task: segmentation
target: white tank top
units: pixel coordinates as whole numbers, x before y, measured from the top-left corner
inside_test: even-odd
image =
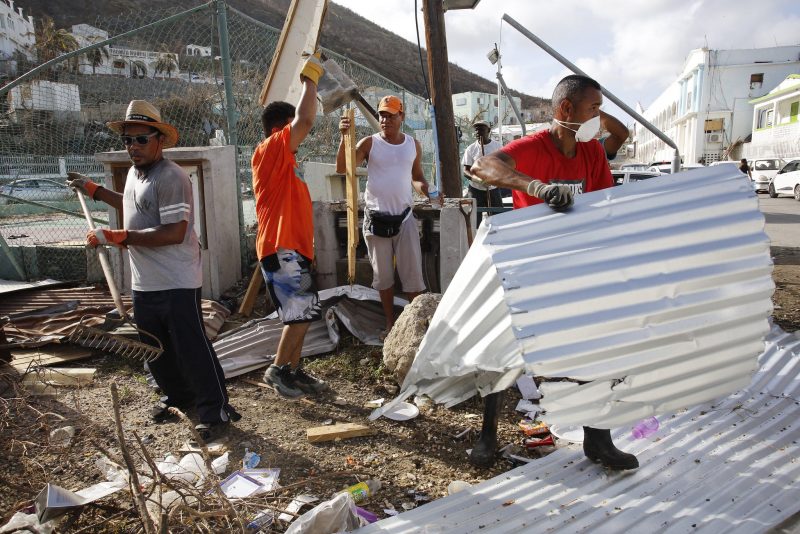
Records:
[[[416,145],[413,138],[404,133],[404,142],[398,145],[394,145],[387,142],[378,134],[374,134],[367,164],[368,178],[364,196],[366,207],[371,210],[383,212],[395,215],[401,214],[406,208],[412,206],[412,168],[416,155]]]

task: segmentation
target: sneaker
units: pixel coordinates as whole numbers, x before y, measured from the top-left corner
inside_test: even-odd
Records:
[[[318,394],[329,390],[330,388],[328,384],[321,380],[307,373],[302,367],[299,367],[292,372],[296,387],[308,394]]]
[[[288,398],[297,398],[303,395],[303,391],[298,388],[289,364],[285,364],[280,367],[272,363],[268,368],[264,375],[264,382],[271,386],[282,396]]]

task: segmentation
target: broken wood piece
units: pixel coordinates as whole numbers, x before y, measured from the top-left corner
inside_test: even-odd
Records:
[[[240,305],[238,312],[241,315],[246,317],[250,316],[254,307],[256,299],[260,290],[263,279],[260,263],[258,263],[251,277],[244,297]]]
[[[85,386],[91,383],[97,368],[58,368],[50,367],[31,371],[25,374],[22,381],[26,385],[36,383],[41,383],[54,386],[67,387],[80,387]]]
[[[365,425],[353,423],[339,423],[339,424],[308,428],[307,437],[308,441],[313,443],[318,442],[331,441],[337,439],[345,439],[357,437],[368,436],[377,434],[377,430]]]
[[[357,173],[356,150],[357,139],[356,135],[354,110],[350,109],[345,112],[349,122],[349,127],[344,136],[345,146],[346,176],[347,233],[348,281],[351,285],[355,283],[356,269],[356,251],[359,241],[358,214],[358,192],[359,186]]]
[[[228,450],[226,445],[223,442],[216,441],[205,444],[209,454],[217,456],[221,455]],[[202,448],[193,443],[188,439],[179,450],[180,453],[202,453]]]
[[[95,350],[77,346],[69,345],[50,344],[46,346],[33,349],[11,349],[12,358],[11,365],[21,373],[26,372],[35,367],[52,365],[90,357],[94,354]]]

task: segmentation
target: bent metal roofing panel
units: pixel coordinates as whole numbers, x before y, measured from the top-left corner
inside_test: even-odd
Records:
[[[693,532],[754,534],[767,531],[800,513],[798,477],[800,473],[800,427],[798,423],[800,391],[800,338],[774,326],[757,364],[759,368],[746,387],[726,397],[659,416],[660,430],[644,439],[632,440],[629,428],[613,433],[617,446],[638,456],[640,469],[626,472],[610,472],[587,460],[579,445],[560,446],[555,452],[455,494],[357,530],[358,534],[443,532],[452,533],[590,532],[595,533],[642,532],[676,533]]]
[[[506,388],[524,371],[541,378],[543,418],[552,424],[612,428],[723,396],[746,386],[755,370],[757,357],[763,350],[774,287],[768,239],[757,199],[746,176],[727,166],[713,166],[577,196],[574,208],[566,213],[557,213],[542,205],[497,215],[485,222],[436,311],[398,398],[424,393],[441,403],[451,406],[479,392],[485,394]]]

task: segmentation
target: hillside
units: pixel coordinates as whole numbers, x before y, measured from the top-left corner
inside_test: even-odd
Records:
[[[412,43],[376,25],[348,9],[335,3],[330,3],[321,38],[321,45],[354,60],[420,95],[424,96],[425,92],[416,43]],[[98,18],[115,16],[127,12],[153,11],[174,8],[175,0],[107,0],[95,3],[82,0],[16,0],[15,5],[23,8],[25,14],[38,18],[44,15],[52,16],[58,28],[80,23],[92,23]],[[279,29],[281,28],[291,0],[227,0],[230,6],[254,18]],[[450,63],[451,84],[453,93],[469,91],[496,92],[496,83]],[[512,90],[512,94],[521,97],[525,108],[540,106],[544,99],[523,94]],[[181,2],[181,7],[187,9],[202,2],[194,0]]]

